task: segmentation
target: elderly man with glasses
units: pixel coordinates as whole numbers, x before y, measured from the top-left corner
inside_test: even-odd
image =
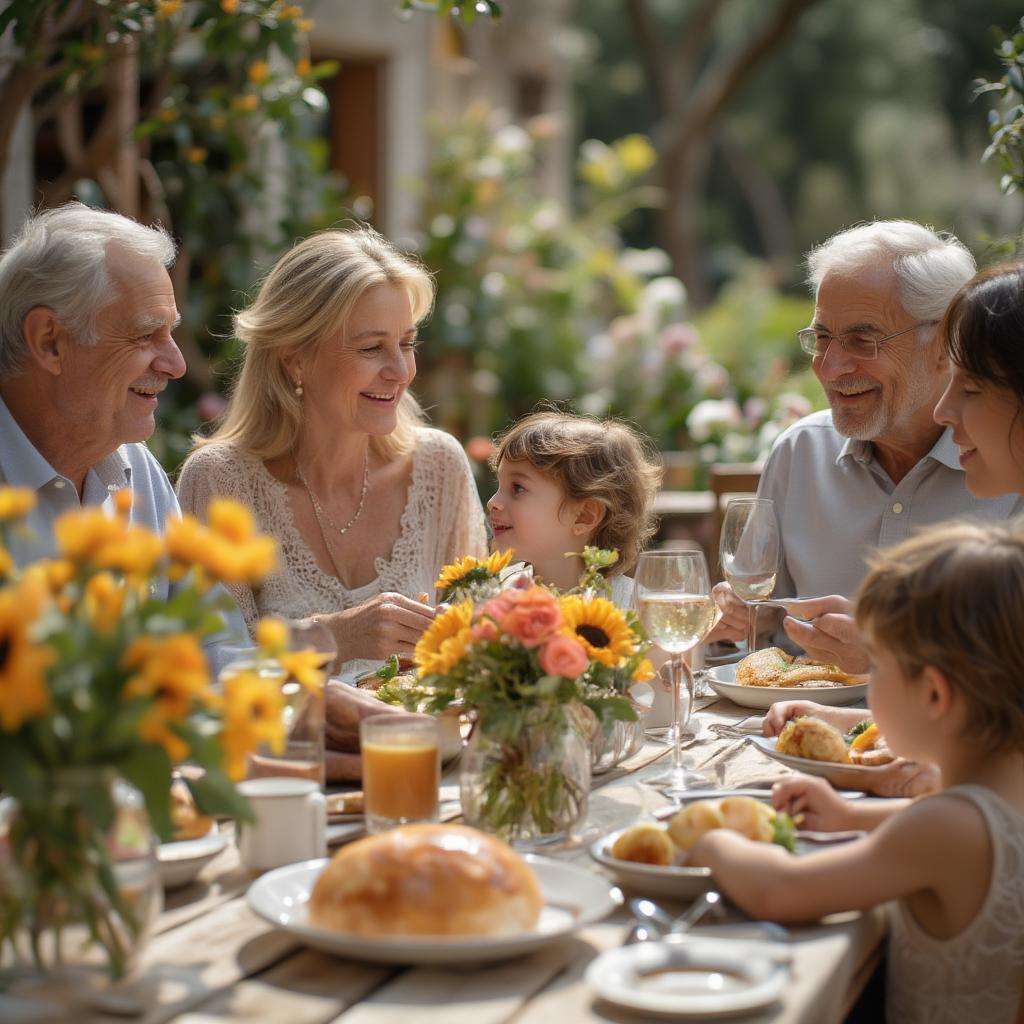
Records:
[[[799,614],[814,621],[807,623],[788,616],[781,623],[791,642],[814,656],[856,672],[866,669],[866,657],[848,610],[872,548],[891,546],[922,526],[964,515],[1005,520],[1024,509],[1019,497],[977,500],[965,489],[958,451],[949,431],[936,424],[932,412],[949,379],[949,368],[936,329],[953,294],[976,272],[973,257],[958,240],[909,221],[881,221],[840,232],[808,254],[809,280],[815,294],[814,322],[797,335],[829,402],[830,409],[807,416],[780,435],[765,466],[758,493],[775,501],[783,545],[774,597],[829,598],[800,605]],[[724,583],[715,590],[724,617],[709,639],[738,639],[744,635],[747,609]]]

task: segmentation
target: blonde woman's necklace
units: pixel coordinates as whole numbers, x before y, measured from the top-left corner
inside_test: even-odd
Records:
[[[339,527],[322,506],[309,484],[298,461],[297,457],[293,456],[297,476],[304,488],[309,499],[322,534],[324,531],[324,520],[335,531],[343,537],[360,517],[363,510],[368,489],[369,477],[369,452],[367,447],[364,457],[364,470],[361,494],[356,510],[344,527]]]

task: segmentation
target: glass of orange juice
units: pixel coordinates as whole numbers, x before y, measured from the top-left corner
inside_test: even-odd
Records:
[[[384,714],[367,717],[360,722],[364,808],[367,832],[374,833],[406,823],[438,820],[438,797],[440,778],[439,724],[436,718],[426,715],[402,714]]]

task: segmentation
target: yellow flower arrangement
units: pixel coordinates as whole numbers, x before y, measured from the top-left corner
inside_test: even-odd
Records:
[[[36,867],[21,873],[17,887],[0,883],[0,959],[20,920],[34,921],[36,902],[59,899],[62,906],[76,907],[100,890],[112,913],[131,923],[131,915],[113,881],[106,838],[114,808],[106,788],[93,786],[89,800],[74,808],[75,828],[68,829],[68,808],[52,800],[57,778],[117,774],[142,792],[153,829],[163,838],[171,838],[170,797],[172,766],[186,759],[206,771],[188,782],[203,812],[245,818],[249,810],[230,782],[245,776],[249,756],[262,744],[279,750],[284,741],[282,680],[317,689],[323,684],[323,654],[289,650],[284,623],[264,623],[260,635],[259,665],[275,664],[276,679],[259,672],[233,677],[218,693],[201,641],[222,624],[217,612],[228,600],[212,583],[244,580],[256,583],[277,564],[275,541],[258,534],[249,511],[231,502],[213,502],[206,526],[189,516],[170,523],[163,537],[131,521],[132,494],[124,489],[114,496],[112,512],[92,506],[64,514],[53,525],[58,557],[38,561],[17,572],[7,547],[10,533],[33,506],[33,492],[0,486],[0,790],[17,800],[19,811],[5,838],[15,862]],[[109,929],[97,925],[93,938],[103,946],[114,974],[123,969],[123,949]]]
[[[453,595],[473,590],[474,586],[483,584],[486,589],[492,582],[500,580],[502,573],[512,561],[513,553],[510,549],[503,553],[496,552],[483,559],[467,556],[443,568],[434,586],[441,592],[442,599],[448,599]]]
[[[588,656],[609,668],[621,668],[637,651],[637,637],[623,613],[610,600],[600,597],[569,595],[560,599],[559,604],[564,624],[561,632],[582,644]]]
[[[425,675],[448,672],[458,664],[472,642],[470,626],[474,612],[473,601],[466,600],[449,608],[436,617],[417,643],[415,650],[415,662],[420,672]]]

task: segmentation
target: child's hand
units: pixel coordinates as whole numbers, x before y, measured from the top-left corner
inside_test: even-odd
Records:
[[[797,826],[815,831],[841,831],[853,827],[848,802],[837,794],[824,779],[803,775],[782,779],[772,787],[772,803],[776,810],[785,812],[797,819]]]
[[[774,703],[764,717],[762,728],[763,735],[769,737],[778,735],[786,723],[794,717],[812,716],[831,725],[845,733],[869,716],[863,709],[831,707],[808,701],[797,700]]]

